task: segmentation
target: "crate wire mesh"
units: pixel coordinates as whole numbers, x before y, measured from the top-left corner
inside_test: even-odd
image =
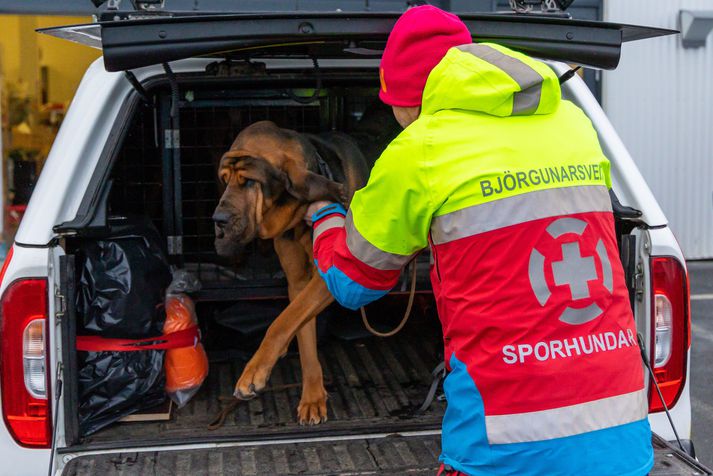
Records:
[[[315,133],[335,129],[347,132],[354,128],[364,111],[377,95],[373,88],[340,88],[322,89],[319,99],[305,104],[286,98],[281,90],[193,90],[181,92],[192,100],[180,102],[180,146],[177,155],[180,159],[180,217],[166,217],[167,210],[175,209],[174,204],[166,204],[166,187],[172,186],[165,173],[173,164],[169,163],[161,141],[169,119],[166,113],[170,99],[166,93],[158,96],[158,108],[142,105],[135,116],[112,173],[113,184],[110,199],[110,211],[112,215],[141,214],[148,215],[157,227],[167,236],[171,235],[170,220],[179,220],[182,226],[182,251],[179,262],[199,276],[205,288],[248,285],[284,285],[284,277],[271,243],[258,240],[250,245],[239,263],[228,263],[218,257],[214,249],[214,230],[211,217],[222,192],[216,173],[220,158],[243,128],[257,121],[270,120],[279,126],[307,133]]]
[[[162,211],[163,202],[162,197],[162,173],[161,154],[157,135],[154,110],[150,106],[142,105],[137,111],[123,144],[112,171],[112,186],[109,198],[109,205],[112,215],[141,214],[148,216],[159,230],[163,229],[164,218]]]

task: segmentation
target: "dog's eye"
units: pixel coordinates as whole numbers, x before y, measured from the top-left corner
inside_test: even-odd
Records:
[[[246,179],[244,183],[244,187],[251,187],[256,183],[254,180],[250,179]]]

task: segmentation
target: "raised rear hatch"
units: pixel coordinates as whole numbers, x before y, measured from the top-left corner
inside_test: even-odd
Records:
[[[150,14],[105,13],[99,23],[43,29],[39,32],[102,49],[107,71],[125,70],[197,56],[262,57],[379,58],[389,33],[401,13],[363,12],[315,12],[228,14],[158,13]],[[495,42],[537,57],[604,69],[614,69],[619,64],[622,43],[678,33],[674,30],[604,22],[576,20],[560,15],[477,13],[458,14],[469,28],[476,42]]]

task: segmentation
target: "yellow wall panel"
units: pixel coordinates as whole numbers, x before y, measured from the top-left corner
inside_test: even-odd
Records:
[[[19,31],[20,27],[20,17],[15,15],[0,15],[0,71],[6,79],[14,82],[18,81],[20,68],[20,54],[19,50],[20,46],[20,35]]]
[[[40,52],[40,65],[48,67],[49,77],[49,93],[48,98],[50,102],[63,102],[71,99],[87,67],[102,54],[99,50],[45,35],[37,35],[38,45]],[[44,28],[48,27],[91,22],[89,17],[61,17],[39,16],[37,20],[37,28]]]
[[[6,81],[16,84],[24,83],[28,93],[32,97],[37,98],[40,90],[40,67],[46,67],[48,71],[48,102],[65,102],[71,99],[87,67],[102,53],[98,50],[44,35],[38,34],[33,30],[40,28],[90,22],[90,17],[31,16],[0,15],[0,70]]]

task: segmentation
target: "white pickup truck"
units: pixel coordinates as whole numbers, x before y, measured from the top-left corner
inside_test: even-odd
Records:
[[[299,396],[299,358],[291,352],[277,365],[271,380],[272,389],[237,408],[217,430],[206,428],[221,407],[219,396],[229,395],[245,360],[255,348],[265,327],[286,303],[285,281],[273,255],[257,242],[239,267],[220,261],[214,253],[211,214],[221,193],[215,175],[217,160],[239,130],[257,120],[270,119],[284,127],[309,132],[337,129],[356,135],[365,148],[377,148],[399,132],[391,121],[368,124],[368,116],[377,109],[378,60],[386,38],[399,14],[352,12],[213,14],[115,11],[105,13],[99,22],[44,32],[103,49],[103,55],[86,72],[48,158],[0,276],[2,327],[0,342],[3,422],[0,426],[0,474],[173,474],[434,474],[439,450],[439,433],[445,402],[437,398],[426,411],[416,411],[431,385],[431,370],[442,358],[441,337],[425,272],[419,272],[417,308],[406,330],[389,340],[367,336],[357,317],[335,305],[326,311],[332,318],[322,320],[320,350],[329,396],[329,422],[309,428],[297,425],[294,412]],[[87,431],[78,423],[84,388],[79,383],[83,359],[75,344],[84,319],[77,305],[85,244],[108,236],[114,224],[134,215],[149,220],[161,235],[170,264],[188,269],[200,279],[203,288],[193,293],[204,344],[210,356],[210,373],[199,394],[167,420],[117,423]],[[690,314],[686,263],[664,214],[607,117],[581,78],[575,74],[563,84],[563,96],[583,109],[593,123],[612,166],[613,188],[621,204],[616,215],[620,248],[638,328],[659,387],[686,452],[680,450],[662,404],[649,378],[651,424],[655,434],[656,465],[651,475],[711,474],[692,457],[691,406],[689,394]],[[673,33],[652,28],[573,20],[561,15],[462,14],[476,41],[491,40],[545,59],[560,76],[573,64],[612,69],[618,64],[621,42]],[[369,309],[373,320],[387,325],[400,313],[407,293],[399,288]],[[429,266],[425,255],[419,271]]]

